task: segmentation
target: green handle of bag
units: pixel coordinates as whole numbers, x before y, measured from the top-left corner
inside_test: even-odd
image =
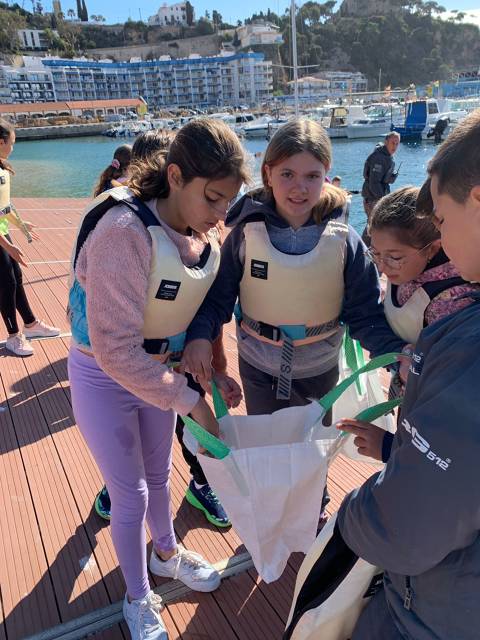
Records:
[[[217,420],[218,420],[229,414],[225,401],[220,393],[216,383],[212,380],[211,384],[212,396],[214,407],[214,413]]]
[[[398,354],[390,353],[375,358],[352,374],[324,396],[319,402],[327,412],[348,387],[356,381],[361,374],[387,365],[395,362]],[[230,448],[218,438],[207,431],[188,415],[182,418],[186,427],[198,441],[200,445],[216,458],[222,459],[230,455]],[[357,419],[371,422],[390,411],[401,403],[402,399],[395,399],[368,408],[358,414]],[[220,419],[228,414],[228,408],[218,389],[217,385],[212,381],[212,394],[216,419]]]
[[[344,348],[346,364],[353,373],[366,364],[365,361],[363,350],[359,342],[355,340],[353,340],[349,333],[348,326],[344,336],[343,348]],[[359,378],[356,382],[356,386],[358,393],[362,395],[365,391],[362,386],[362,382]]]
[[[229,447],[224,444],[221,440],[207,431],[193,419],[186,415],[182,420],[185,426],[196,439],[201,446],[212,454],[215,458],[222,459],[228,456],[230,452]],[[218,420],[228,414],[228,408],[213,379],[211,385],[215,416]]]
[[[362,374],[390,365],[397,361],[397,357],[401,354],[397,353],[387,353],[373,359],[346,378],[333,389],[326,394],[318,401],[326,411],[329,411],[333,405],[340,397],[348,387],[355,383]]]
[[[361,421],[372,422],[391,411],[402,404],[403,398],[396,398],[391,400],[383,402],[371,407],[369,407],[360,412],[356,417],[356,419]]]
[[[201,446],[212,454],[215,458],[222,459],[226,457],[230,454],[230,449],[218,438],[207,431],[194,420],[188,416],[181,416],[185,426],[196,439]]]

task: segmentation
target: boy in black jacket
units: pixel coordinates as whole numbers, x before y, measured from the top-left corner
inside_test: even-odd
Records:
[[[480,625],[478,594],[480,586],[480,498],[478,491],[480,448],[480,374],[480,300],[479,296],[470,306],[430,326],[422,332],[412,359],[398,430],[390,458],[383,471],[373,476],[343,501],[338,514],[338,526],[345,543],[359,556],[384,569],[384,586],[369,603],[358,621],[351,640],[473,640],[478,638]],[[429,165],[433,214],[440,229],[443,248],[465,280],[480,282],[480,113],[479,109],[464,120],[439,149]]]

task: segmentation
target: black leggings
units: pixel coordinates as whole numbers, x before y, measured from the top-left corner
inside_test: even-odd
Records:
[[[16,311],[18,311],[24,323],[29,324],[35,322],[35,317],[29,305],[23,285],[22,271],[19,264],[14,260],[10,256],[4,248],[0,246],[0,312],[10,335],[18,333],[19,329],[16,316]],[[6,235],[5,238],[11,242],[10,236]]]
[[[196,456],[191,453],[189,449],[185,445],[183,441],[184,424],[180,416],[177,416],[176,429],[176,435],[181,447],[183,458],[189,466],[191,475],[194,481],[199,485],[207,484],[208,481]],[[186,373],[189,387],[199,392],[199,393],[203,398],[205,396],[205,392],[201,386],[201,385],[194,381],[194,380],[190,374]]]

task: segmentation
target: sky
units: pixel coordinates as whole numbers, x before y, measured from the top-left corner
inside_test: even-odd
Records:
[[[287,0],[244,0],[238,3],[231,0],[190,0],[195,10],[197,18],[203,15],[207,9],[210,13],[214,9],[218,10],[225,21],[233,24],[261,10],[265,11],[269,8],[276,13],[283,13],[290,4]],[[86,0],[87,8],[90,14],[100,14],[106,17],[106,23],[125,22],[129,17],[134,20],[142,19],[145,21],[158,10],[159,6],[165,1],[172,5],[175,0],[121,0]],[[480,25],[480,17],[479,0],[450,0],[446,1],[438,0],[440,4],[448,10],[457,9],[468,14],[470,10],[477,10],[472,12],[475,18],[471,20]],[[76,0],[61,0],[62,10],[66,14],[69,8],[76,9]],[[31,8],[31,0],[15,0],[27,9]],[[46,11],[51,11],[51,0],[44,0],[43,5]],[[297,6],[304,3],[297,0]],[[13,0],[8,0],[13,4]]]

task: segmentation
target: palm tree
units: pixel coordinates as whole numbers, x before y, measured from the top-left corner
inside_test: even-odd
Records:
[[[75,16],[75,11],[73,9],[69,9],[67,12],[68,17],[71,19],[73,19]]]

